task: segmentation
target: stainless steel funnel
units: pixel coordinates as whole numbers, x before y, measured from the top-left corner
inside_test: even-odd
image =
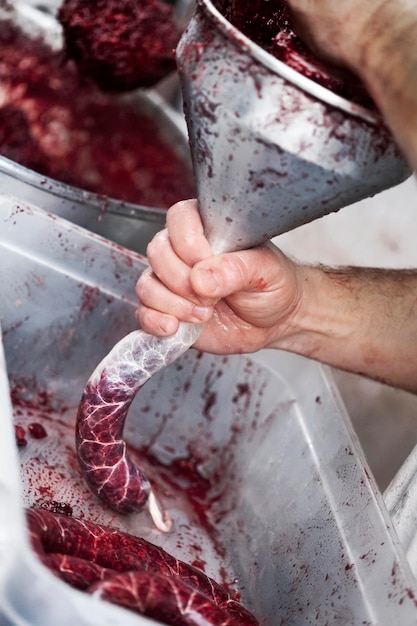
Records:
[[[411,173],[389,132],[375,114],[352,104],[295,72],[254,44],[227,22],[209,0],[199,0],[196,11],[178,46],[178,62],[201,213],[207,235],[215,253],[247,248],[400,182]],[[119,342],[97,368],[90,379],[80,406],[81,420],[87,422],[96,407],[89,407],[88,398],[100,386],[111,390],[116,398],[125,397],[123,419],[135,394],[153,374],[173,361],[195,342],[202,329],[201,325],[181,324],[179,331],[172,337],[164,340],[137,330]],[[162,531],[170,526],[156,508],[153,518]],[[81,466],[94,466],[94,460],[83,458],[79,455]],[[87,441],[96,437],[86,433]]]
[[[196,11],[178,46],[177,55],[190,142],[201,212],[207,235],[215,252],[246,248],[365,198],[401,182],[410,175],[410,170],[387,129],[375,113],[351,103],[302,75],[275,58],[246,37],[225,19],[210,0],[198,0]]]

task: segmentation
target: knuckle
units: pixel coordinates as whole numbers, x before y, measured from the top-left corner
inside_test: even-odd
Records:
[[[143,328],[145,328],[145,309],[143,306],[139,306],[136,311],[136,317],[138,321],[140,326]]]
[[[149,261],[152,265],[152,260],[158,257],[165,246],[168,239],[168,233],[166,229],[164,229],[155,234],[151,241],[147,244],[146,255]]]
[[[152,274],[150,269],[145,269],[137,283],[136,289],[136,293],[139,298],[141,302],[146,302],[146,301],[151,290],[151,284],[153,279]]]
[[[156,330],[155,319],[155,315],[153,310],[148,308],[145,306],[141,306],[138,310],[138,318],[140,325],[146,332],[152,333]]]
[[[240,253],[229,255],[225,255],[224,267],[224,271],[228,277],[232,278],[231,279],[239,282],[239,284],[244,283],[247,279],[249,271],[247,262],[244,256]]]

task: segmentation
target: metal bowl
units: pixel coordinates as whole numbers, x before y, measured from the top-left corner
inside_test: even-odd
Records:
[[[0,185],[3,193],[37,205],[93,232],[142,254],[146,252],[146,245],[153,235],[162,228],[165,222],[167,206],[153,207],[125,202],[63,183],[53,178],[49,178],[10,159],[0,156]],[[192,171],[186,126],[183,116],[166,100],[166,89],[162,85],[160,94],[157,90],[138,91],[124,96],[115,96],[122,107],[126,101],[143,115],[157,125],[161,139],[174,151],[188,176],[192,175]],[[62,48],[62,29],[53,14],[58,2],[53,3],[48,12],[49,4],[42,10],[25,2],[16,2],[12,5],[0,8],[0,19],[11,19],[27,36],[40,37],[55,50]]]

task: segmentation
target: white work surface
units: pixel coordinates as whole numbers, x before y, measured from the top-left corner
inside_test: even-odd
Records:
[[[333,265],[357,265],[398,268],[403,267],[417,267],[417,183],[413,177],[401,185],[292,231],[278,237],[274,241],[282,250],[298,260]],[[384,490],[417,442],[417,396],[412,395],[357,376],[335,371],[335,377],[371,468],[380,487]]]

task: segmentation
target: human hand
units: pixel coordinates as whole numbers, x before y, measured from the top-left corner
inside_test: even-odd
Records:
[[[417,4],[406,0],[369,0],[365,2],[358,0],[318,0],[314,2],[307,0],[288,0],[297,32],[317,54],[336,64],[344,65],[361,78],[377,105],[386,123],[413,169],[417,172],[417,126],[415,122],[417,109],[417,74],[415,70],[417,59]]]
[[[168,210],[166,229],[155,236],[148,247],[149,268],[144,271],[138,281],[136,290],[140,301],[137,311],[138,320],[145,331],[158,336],[166,336],[176,332],[180,320],[195,323],[205,322],[204,329],[194,347],[217,354],[250,353],[262,348],[276,348],[297,353],[344,370],[360,374],[417,393],[416,377],[417,353],[413,339],[417,332],[417,316],[412,314],[417,303],[417,272],[412,270],[386,270],[370,268],[329,268],[294,263],[270,243],[248,250],[213,256],[203,231],[196,201],[183,201]]]
[[[290,333],[300,301],[303,278],[303,267],[295,264],[271,244],[244,251],[213,256],[205,236],[195,200],[177,203],[167,212],[167,228],[155,236],[148,246],[147,254],[150,265],[142,274],[137,283],[136,292],[140,302],[137,311],[137,317],[143,329],[152,334],[161,336],[173,334],[177,329],[180,321],[199,323],[205,322],[203,333],[195,344],[196,348],[218,354],[252,352],[264,347],[271,347],[277,336],[282,337]]]
[[[388,34],[392,25],[384,15],[384,0],[369,0],[365,2],[358,0],[341,0],[337,2],[333,0],[318,0],[314,2],[307,0],[287,0],[289,5],[297,31],[310,47],[319,55],[336,64],[346,65],[356,72],[360,69],[361,61],[364,51],[376,35],[375,23],[381,22],[381,27],[386,25]],[[382,27],[377,34],[381,36],[385,33]]]

